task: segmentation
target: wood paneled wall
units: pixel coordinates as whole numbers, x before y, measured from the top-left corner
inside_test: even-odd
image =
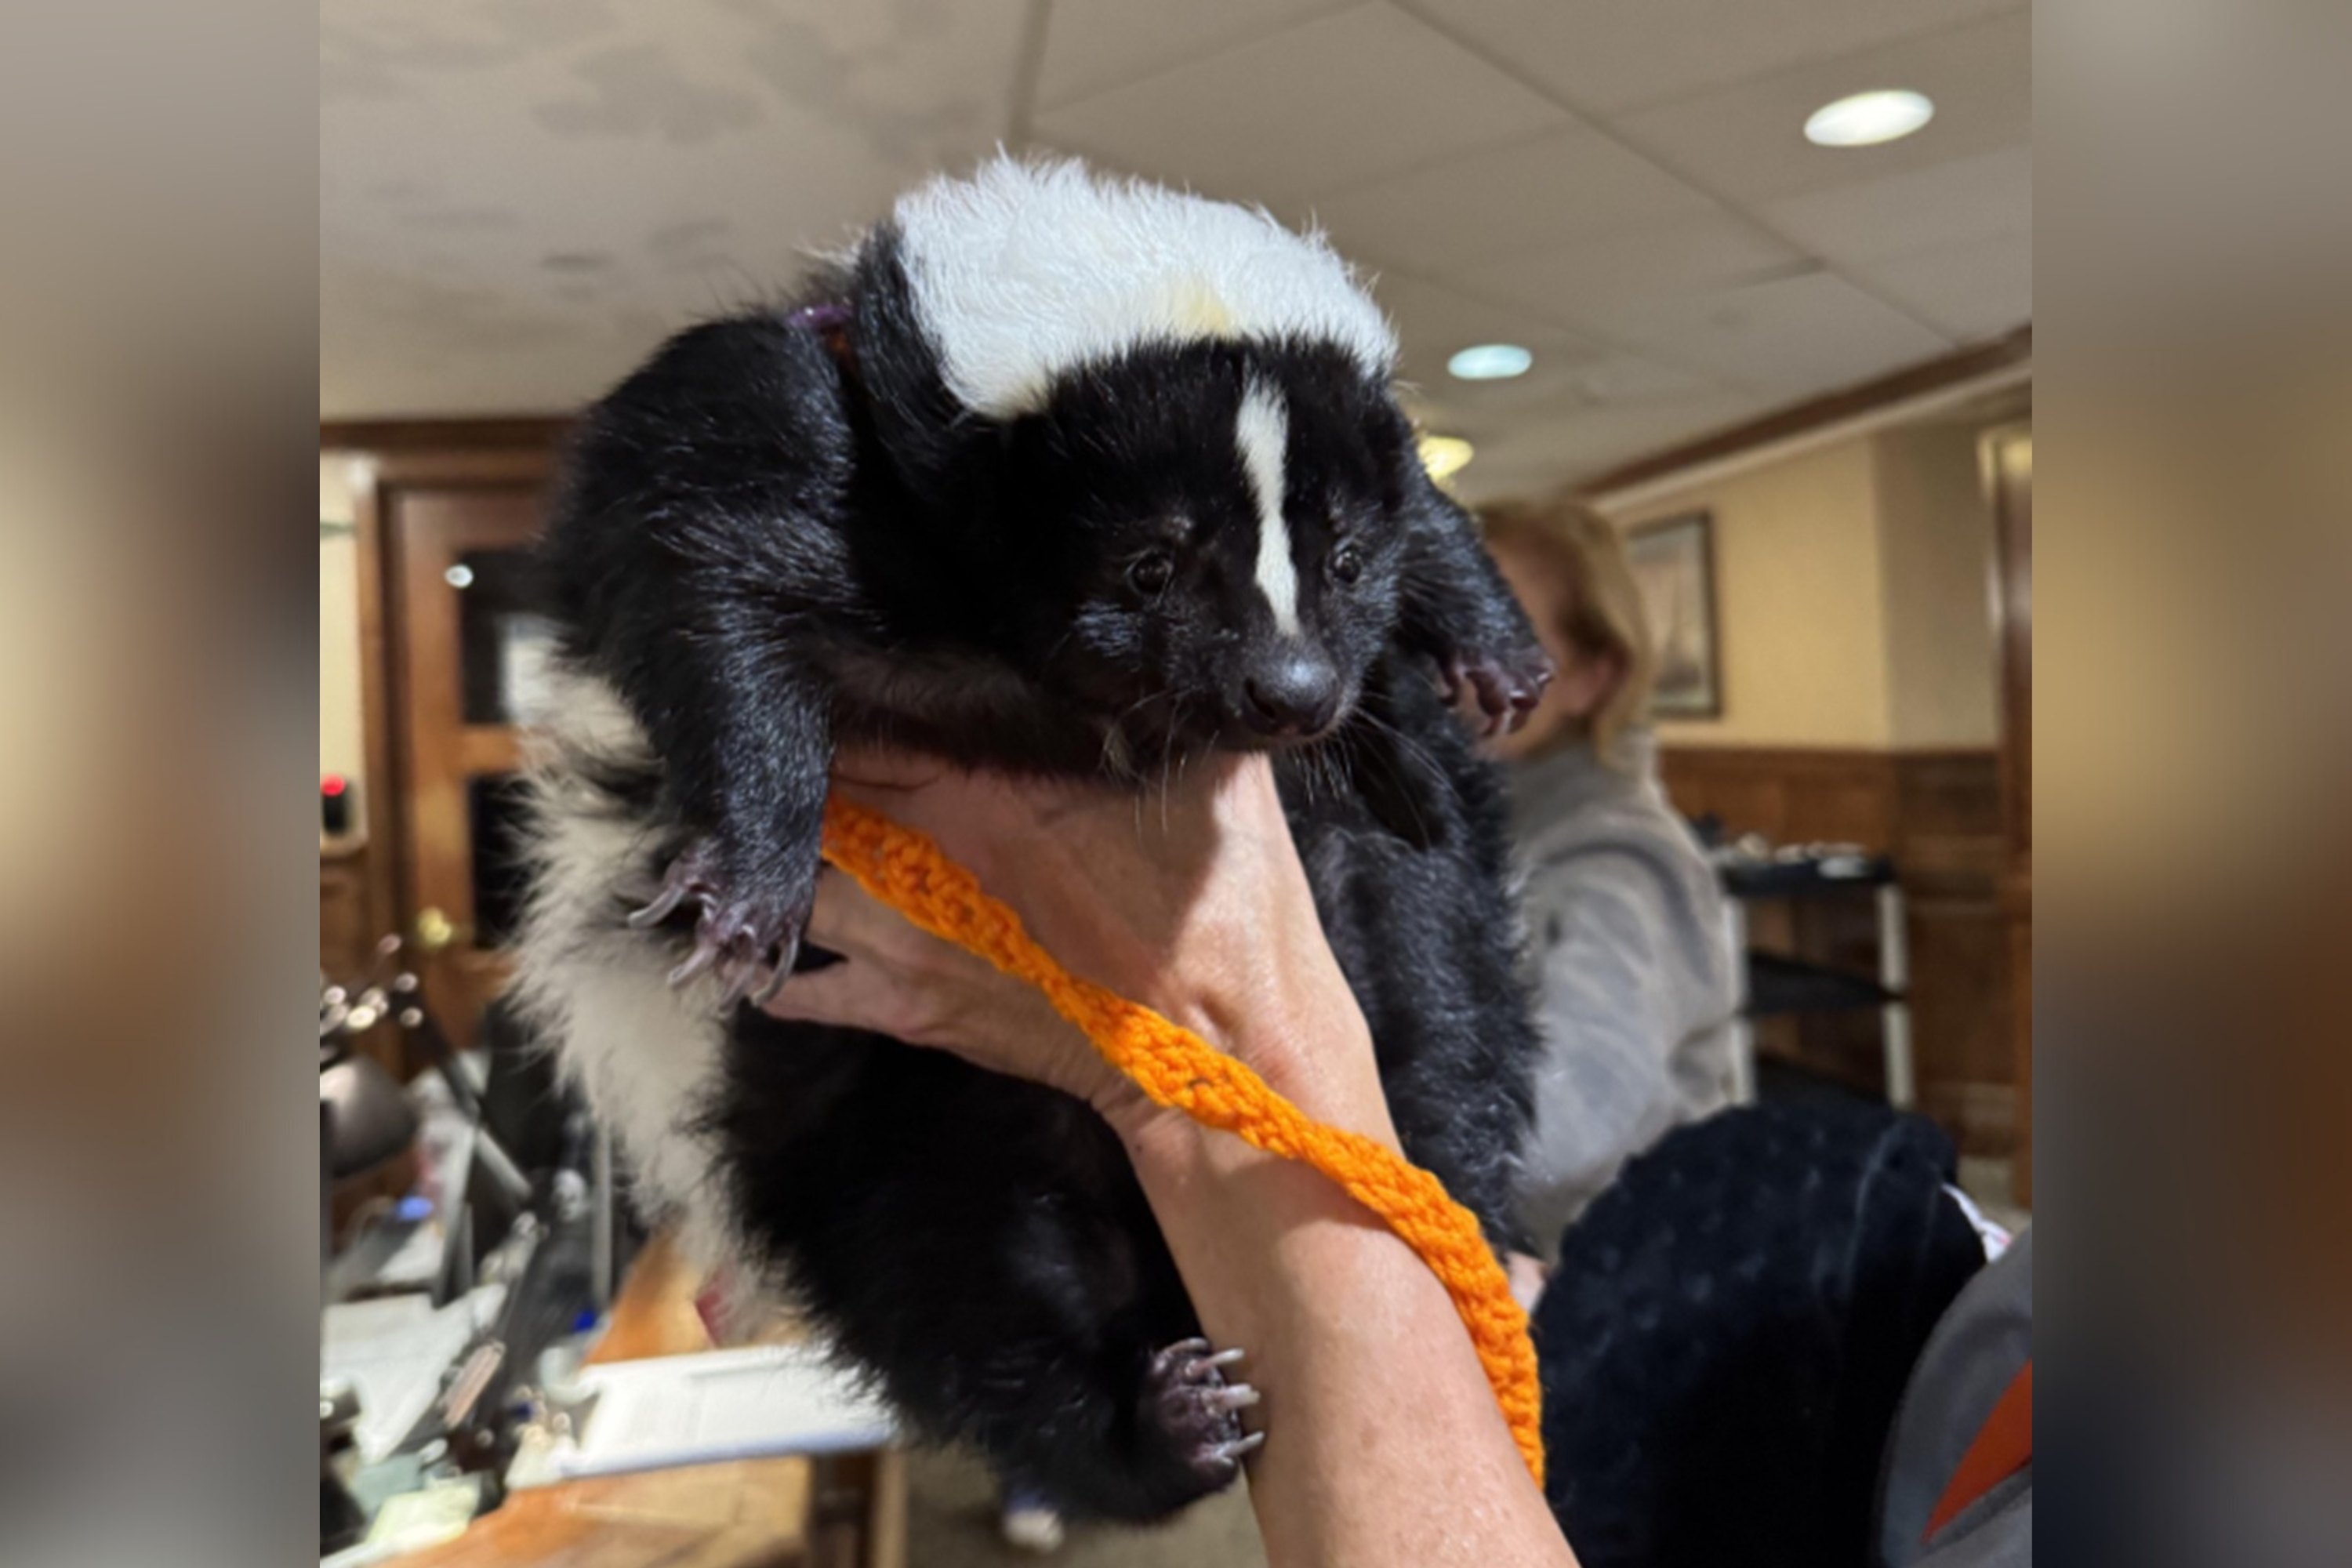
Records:
[[[2003,849],[1999,755],[1995,750],[1907,752],[1827,749],[1673,747],[1662,754],[1663,779],[1676,808],[1687,816],[1717,816],[1731,836],[1758,832],[1775,843],[1851,842],[1895,856],[1908,906],[1915,1050],[1921,1109],[1948,1128],[1967,1152],[2010,1153],[2017,1115],[2009,1014],[2012,1002],[2011,955],[2000,898]],[[1829,961],[1865,967],[1872,960],[1875,929],[1865,900],[1828,905],[1759,906],[1751,925],[1757,942]],[[1806,1066],[1875,1089],[1878,1050],[1874,1022],[1860,1017],[1774,1021],[1759,1033],[1759,1048],[1791,1056]]]
[[[368,856],[364,840],[331,842],[321,838],[320,860],[320,968],[329,979],[339,984],[365,973],[373,945],[381,932],[376,930],[371,906]]]

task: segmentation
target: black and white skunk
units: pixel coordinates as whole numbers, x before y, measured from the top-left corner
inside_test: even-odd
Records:
[[[981,766],[1149,788],[1183,758],[1218,748],[1270,749],[1327,933],[1364,1008],[1403,1144],[1502,1238],[1535,1042],[1516,963],[1499,784],[1442,689],[1470,692],[1493,724],[1531,707],[1549,669],[1465,514],[1431,485],[1391,389],[1395,343],[1386,321],[1330,250],[1256,212],[1055,165],[1005,161],[916,190],[795,303],[683,331],[586,416],[543,550],[562,647],[520,993],[618,1136],[644,1190],[683,1219],[692,1241],[803,1306],[922,1431],[978,1444],[1003,1475],[1079,1514],[1149,1521],[1229,1483],[1250,1440],[1118,1143],[1084,1104],[887,1038],[772,1020],[744,1001],[787,976],[814,891],[829,763],[836,741],[890,742]]]

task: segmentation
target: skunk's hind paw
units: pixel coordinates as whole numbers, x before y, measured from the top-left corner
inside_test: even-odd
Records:
[[[1208,1341],[1195,1338],[1169,1346],[1153,1357],[1147,1371],[1146,1405],[1196,1476],[1211,1489],[1223,1489],[1239,1475],[1242,1459],[1264,1443],[1265,1434],[1244,1431],[1238,1413],[1259,1403],[1257,1390],[1226,1374],[1244,1357],[1239,1349],[1213,1352]]]

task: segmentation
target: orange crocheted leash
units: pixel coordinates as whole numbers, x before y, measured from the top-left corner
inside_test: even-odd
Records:
[[[1307,1163],[1339,1184],[1415,1250],[1447,1289],[1472,1340],[1521,1453],[1539,1486],[1544,1474],[1538,1371],[1525,1318],[1475,1217],[1448,1196],[1436,1178],[1365,1136],[1310,1121],[1245,1066],[1152,1011],[1066,973],[1027,935],[1017,916],[927,837],[837,796],[827,805],[823,854],[874,897],[924,930],[983,957],[1002,971],[1034,985],[1150,1099],[1274,1154]]]

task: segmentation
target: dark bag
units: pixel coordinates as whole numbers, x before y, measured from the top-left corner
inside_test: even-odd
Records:
[[[1724,1564],[1860,1568],[1871,1561],[1873,1512],[1883,1449],[1907,1375],[1941,1313],[1985,1259],[1979,1237],[1947,1192],[1957,1161],[1950,1142],[1928,1121],[1875,1106],[1807,1105],[1739,1107],[1676,1131],[1633,1163],[1562,1237],[1560,1263],[1535,1311],[1552,1509],[1585,1568],[1717,1568]]]

